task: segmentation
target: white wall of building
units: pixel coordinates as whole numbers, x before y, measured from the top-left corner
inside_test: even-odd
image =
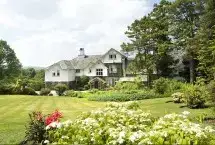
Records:
[[[103,59],[103,63],[122,63],[122,55],[117,52],[118,51],[112,50],[110,51],[108,51],[110,52],[106,54]],[[116,59],[110,59],[109,56],[110,55],[112,54],[116,54]]]
[[[75,81],[75,77],[76,73],[75,75],[75,70],[69,70],[68,73],[68,80],[71,81]]]
[[[96,69],[103,69],[103,76],[108,76],[108,69],[104,64],[100,63],[97,64],[91,67],[89,67],[84,70],[84,74],[87,76],[96,76]],[[90,71],[91,69],[91,73]]]
[[[67,70],[62,70],[60,66],[59,65],[55,65],[51,67],[45,71],[45,82],[66,82],[70,81],[69,78],[69,74],[68,76],[69,71]],[[57,76],[57,72],[58,69],[60,72],[60,76]],[[53,76],[53,72],[55,72],[56,74],[55,76]]]

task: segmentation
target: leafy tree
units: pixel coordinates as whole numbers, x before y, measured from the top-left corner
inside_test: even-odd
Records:
[[[4,79],[8,81],[12,80],[20,74],[21,66],[21,64],[16,56],[16,55],[13,49],[11,49],[9,45],[8,45],[6,41],[0,40],[0,81],[4,80]]]
[[[171,6],[170,16],[171,24],[169,29],[173,38],[174,43],[176,48],[180,49],[184,49],[182,50],[185,51],[185,56],[184,58],[189,62],[190,78],[190,82],[194,82],[195,81],[196,69],[196,60],[198,49],[198,42],[195,38],[195,36],[199,28],[200,22],[200,15],[201,17],[203,6],[202,8],[201,0],[176,0]]]
[[[155,6],[152,12],[147,16],[146,16],[139,20],[135,20],[128,28],[128,29],[125,34],[130,38],[131,42],[129,43],[123,43],[121,46],[124,51],[133,51],[137,52],[137,54],[135,60],[134,59],[135,68],[140,69],[137,71],[148,74],[148,81],[151,82],[151,77],[152,73],[156,70],[159,75],[162,76],[168,76],[172,73],[172,69],[171,65],[174,63],[173,58],[170,54],[172,50],[171,44],[171,40],[168,35],[168,28],[169,24],[168,15],[169,7],[171,3],[165,0],[162,0],[159,5],[155,5]]]
[[[215,79],[215,73],[214,75],[215,69],[215,1],[213,0],[207,0],[205,4],[205,8],[204,13],[201,18],[201,26],[196,39],[200,40],[199,41],[199,53],[198,57],[199,63],[199,70],[205,75],[208,80],[213,79]]]

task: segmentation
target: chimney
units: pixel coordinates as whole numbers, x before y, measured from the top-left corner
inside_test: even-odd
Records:
[[[85,57],[85,52],[84,48],[80,48],[79,53],[80,51],[79,56],[84,57]]]

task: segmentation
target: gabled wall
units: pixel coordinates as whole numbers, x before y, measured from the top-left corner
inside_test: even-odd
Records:
[[[102,63],[122,63],[122,55],[113,49],[111,50],[106,54],[104,56],[102,61],[104,62]],[[111,54],[116,54],[116,59],[114,60],[110,59],[109,56]]]
[[[96,76],[96,69],[103,69],[103,76],[108,76],[108,71],[107,67],[102,63],[100,62],[96,64],[91,67],[89,67],[84,70],[84,74],[87,76],[94,77],[92,76]],[[91,68],[91,72],[90,74],[90,70]]]
[[[75,79],[74,70],[62,70],[60,66],[57,64],[53,66],[52,66],[48,69],[45,71],[45,82],[65,82],[74,81]],[[56,72],[57,74],[57,70],[60,70],[60,76],[53,76],[53,72]]]

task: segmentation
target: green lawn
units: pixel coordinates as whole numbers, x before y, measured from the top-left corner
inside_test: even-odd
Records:
[[[92,102],[85,99],[72,98],[64,97],[56,97],[24,96],[0,96],[0,144],[6,144],[19,143],[24,137],[25,129],[25,125],[28,119],[28,114],[32,111],[41,111],[45,113],[50,113],[56,109],[59,109],[63,114],[65,119],[75,119],[80,113],[88,111],[95,109],[104,107],[106,103],[98,102]],[[141,108],[145,111],[150,111],[153,115],[158,116],[164,115],[165,113],[180,112],[187,110],[191,112],[193,118],[203,113],[211,114],[210,109],[202,109],[192,110],[185,108],[180,108],[181,105],[178,104],[168,103],[165,102],[171,100],[170,98],[163,98],[161,99],[152,99],[141,101]]]

